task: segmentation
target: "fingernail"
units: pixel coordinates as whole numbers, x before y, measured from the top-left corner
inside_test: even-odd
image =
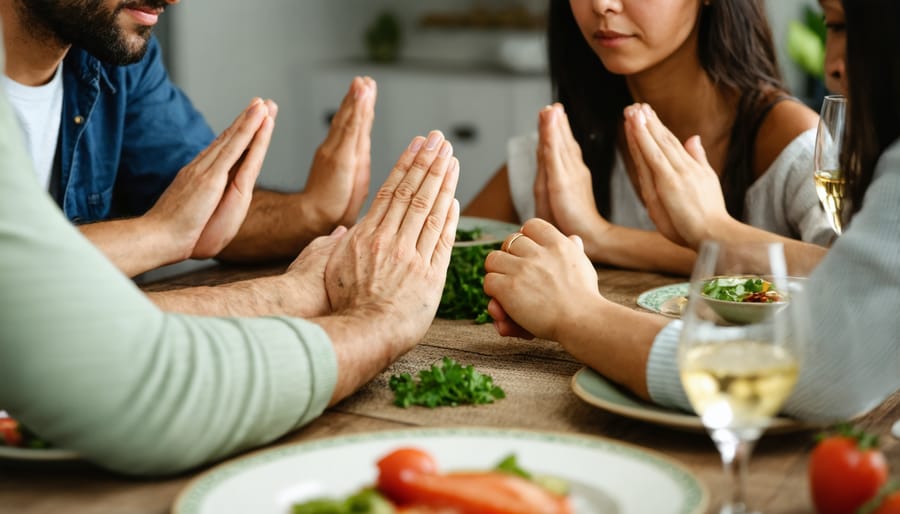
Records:
[[[340,225],[334,229],[331,233],[330,235],[333,236],[339,236],[344,234],[347,230],[346,226]]]
[[[647,118],[642,110],[635,109],[634,118],[637,123],[642,126],[646,125]]]
[[[433,131],[435,132],[430,133],[426,142],[425,149],[430,151],[435,149],[442,138],[441,132]]]
[[[365,97],[368,93],[369,89],[366,84],[361,84],[356,90],[354,96],[357,99],[361,99]]]
[[[445,158],[449,156],[452,150],[452,146],[450,142],[446,141],[444,141],[439,152],[439,156],[443,158]]]
[[[422,148],[424,140],[420,135],[414,138],[409,146],[409,152],[416,153]]]

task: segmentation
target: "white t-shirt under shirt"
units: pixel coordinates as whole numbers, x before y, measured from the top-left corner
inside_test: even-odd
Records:
[[[63,95],[62,64],[60,64],[51,80],[46,84],[36,87],[26,86],[12,80],[3,75],[2,84],[14,111],[18,122],[24,134],[27,148],[31,157],[38,180],[44,188],[48,190],[58,141],[62,113]]]
[[[828,222],[827,216],[819,203],[812,178],[815,132],[814,128],[800,134],[786,146],[761,177],[751,184],[746,193],[743,221],[751,225],[783,236],[827,246],[834,238],[834,233]],[[516,211],[522,221],[535,216],[533,186],[536,174],[537,133],[511,139],[508,144],[508,170],[510,191]],[[645,230],[657,230],[628,176],[622,157],[617,151],[611,177],[611,222],[623,226]]]

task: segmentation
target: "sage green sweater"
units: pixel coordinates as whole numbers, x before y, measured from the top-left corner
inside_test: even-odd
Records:
[[[337,377],[337,361],[328,336],[315,324],[290,318],[209,318],[162,313],[66,220],[36,179],[7,99],[0,92],[0,407],[47,439],[109,469],[128,474],[168,474],[197,466],[271,441],[319,416],[331,397]]]

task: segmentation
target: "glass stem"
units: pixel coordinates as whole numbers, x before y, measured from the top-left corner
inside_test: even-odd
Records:
[[[725,472],[730,478],[730,496],[720,511],[720,514],[742,514],[751,512],[746,503],[745,488],[749,459],[755,443],[755,439],[747,439],[730,430],[720,430],[713,431],[712,437],[720,453]]]

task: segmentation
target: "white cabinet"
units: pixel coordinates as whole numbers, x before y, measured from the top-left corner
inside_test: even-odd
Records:
[[[457,192],[461,205],[465,206],[506,159],[506,142],[509,137],[535,129],[538,110],[550,101],[550,86],[547,77],[515,75],[481,70],[431,69],[409,65],[397,66],[377,66],[362,64],[358,66],[346,65],[322,68],[311,75],[309,85],[313,115],[320,129],[310,137],[314,141],[321,141],[327,133],[329,116],[337,109],[353,75],[370,75],[378,82],[378,97],[372,140],[372,178],[370,198],[386,177],[401,151],[416,134],[424,134],[433,129],[441,130],[454,146],[455,154],[460,161],[460,181]]]

